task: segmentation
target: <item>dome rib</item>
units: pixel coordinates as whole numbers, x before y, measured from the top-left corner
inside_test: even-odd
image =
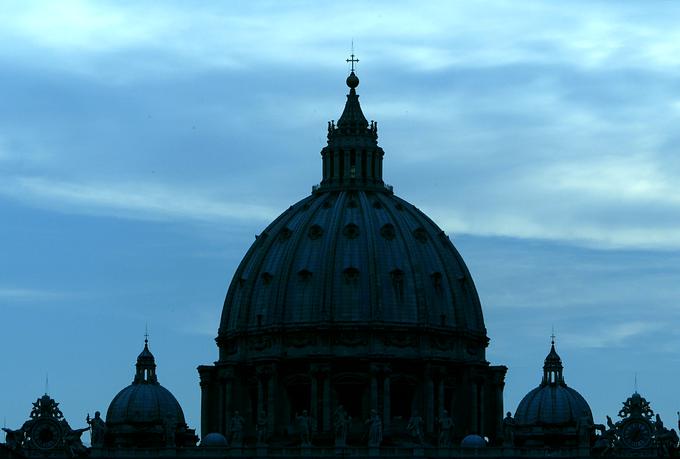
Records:
[[[283,323],[283,318],[286,317],[286,309],[290,307],[297,308],[304,306],[301,304],[288,304],[291,298],[286,295],[286,290],[291,284],[291,274],[297,272],[293,265],[294,260],[301,242],[308,237],[306,229],[310,228],[310,224],[314,219],[315,211],[321,204],[315,201],[313,197],[310,197],[301,201],[296,207],[302,207],[302,211],[298,210],[298,214],[302,214],[307,213],[307,215],[301,215],[300,220],[305,223],[298,223],[297,228],[293,229],[293,236],[286,250],[282,256],[283,262],[279,264],[280,270],[278,282],[276,285],[276,294],[273,301],[268,304],[276,304],[279,308],[274,311],[272,315],[276,323]],[[276,301],[277,298],[282,298],[284,301]],[[308,205],[307,209],[303,209],[305,205]]]
[[[383,320],[383,314],[379,291],[382,285],[377,261],[380,255],[377,248],[377,235],[372,234],[370,230],[380,228],[380,226],[376,220],[376,213],[372,211],[372,205],[369,199],[374,195],[367,193],[360,193],[359,198],[362,210],[362,217],[365,221],[366,233],[365,237],[367,242],[368,250],[372,255],[368,257],[369,295],[369,303],[367,306],[371,309],[370,316],[373,321],[379,321]]]
[[[405,234],[403,227],[403,218],[397,216],[397,212],[404,212],[405,209],[400,211],[393,209],[394,203],[388,203],[383,201],[384,210],[391,218],[395,227],[395,230],[398,236],[394,241],[398,240],[408,261],[408,266],[413,268],[409,274],[414,287],[417,288],[416,275],[419,266],[413,263],[413,255],[410,249],[411,245],[406,242],[411,235],[410,234]],[[421,317],[421,311],[422,305],[418,299],[417,295],[414,296],[416,307],[415,316],[416,322],[420,325],[422,324]],[[395,306],[401,306],[403,305],[398,305],[395,297]],[[400,315],[403,313],[401,310]]]

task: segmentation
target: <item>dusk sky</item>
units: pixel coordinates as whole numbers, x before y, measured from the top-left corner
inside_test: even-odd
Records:
[[[28,418],[32,402],[48,388],[73,428],[85,427],[85,414],[105,410],[118,391],[132,382],[136,357],[142,348],[146,323],[161,383],[176,395],[192,428],[200,429],[200,390],[196,366],[217,360],[216,336],[224,297],[236,267],[257,234],[282,211],[309,194],[321,177],[320,149],[326,144],[327,121],[339,118],[345,100],[349,50],[353,39],[362,107],[367,119],[378,121],[380,146],[385,150],[384,177],[399,196],[416,205],[448,233],[468,265],[481,298],[490,342],[487,355],[490,363],[507,365],[505,409],[514,412],[523,395],[539,384],[553,326],[566,382],[587,398],[597,424],[616,414],[638,380],[638,389],[668,426],[675,426],[680,395],[680,2],[516,1],[340,1],[201,2],[0,0],[0,294],[2,369],[0,412],[8,427],[17,428]]]

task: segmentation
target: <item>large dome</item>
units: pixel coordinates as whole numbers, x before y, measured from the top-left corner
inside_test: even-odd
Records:
[[[369,125],[361,110],[355,90],[358,80],[353,73],[348,80],[351,90],[343,113],[337,124],[329,123],[328,146],[322,150],[323,179],[310,196],[291,206],[258,236],[236,271],[224,304],[218,340],[222,349],[221,358],[237,354],[234,358],[245,357],[249,348],[261,354],[270,344],[273,352],[291,352],[288,346],[277,347],[267,341],[274,339],[273,334],[310,329],[348,329],[358,333],[363,328],[417,329],[416,335],[398,336],[386,340],[415,339],[419,341],[418,352],[434,347],[446,352],[452,348],[467,349],[469,353],[450,357],[483,359],[486,335],[480,302],[472,279],[461,257],[443,231],[419,209],[395,195],[382,181],[382,149],[377,146],[377,125],[373,122]],[[256,335],[268,337],[257,342],[244,343],[243,338]],[[469,344],[455,347],[452,340],[463,340]]]
[[[220,358],[212,365],[200,366],[203,436],[213,432],[229,435],[231,425],[266,426],[270,444],[286,444],[299,427],[301,412],[309,415],[318,444],[366,442],[364,419],[380,414],[385,442],[396,446],[414,441],[407,434],[407,422],[414,413],[423,413],[423,434],[432,441],[437,434],[437,418],[446,411],[456,420],[451,434],[457,440],[470,433],[497,438],[503,411],[502,396],[506,366],[491,366],[484,356],[488,342],[479,297],[465,263],[444,232],[420,210],[394,194],[382,177],[384,151],[378,145],[378,123],[365,119],[356,92],[359,80],[352,70],[346,82],[350,89],[341,117],[328,123],[327,145],[321,150],[322,179],[309,196],[289,207],[258,236],[236,270],[225,299],[217,340]],[[337,413],[345,413],[351,421],[344,439],[335,438]]]

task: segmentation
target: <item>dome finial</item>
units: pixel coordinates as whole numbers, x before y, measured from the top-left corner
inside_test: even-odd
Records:
[[[145,325],[145,332],[144,336],[145,338],[144,343],[145,341],[145,347],[147,347],[148,343],[148,339],[149,335],[148,330],[148,322],[146,322]]]
[[[552,326],[551,339],[551,345],[554,346],[555,342],[555,332],[554,325]]]
[[[351,89],[355,89],[359,85],[359,81],[358,77],[354,74],[355,68],[355,63],[359,63],[359,59],[355,57],[353,43],[353,39],[352,41],[351,54],[349,59],[345,61],[351,64],[351,72],[346,81],[346,83]]]

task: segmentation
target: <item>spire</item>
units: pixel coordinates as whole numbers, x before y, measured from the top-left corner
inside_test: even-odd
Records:
[[[158,383],[155,370],[156,368],[155,359],[148,346],[148,330],[145,334],[144,347],[142,351],[137,358],[136,369],[136,373],[133,384]]]
[[[356,89],[360,82],[355,72],[355,63],[359,62],[352,51],[350,58],[346,60],[351,66],[350,73],[346,80],[346,84],[350,89],[343,112],[336,124],[333,120],[328,123],[328,145],[322,149],[321,153],[323,161],[323,176],[320,186],[314,190],[368,188],[386,190],[382,177],[382,160],[384,153],[377,143],[377,123],[373,121],[368,122],[362,111]]]
[[[560,384],[564,385],[563,371],[563,367],[561,359],[557,353],[555,347],[555,336],[553,331],[551,338],[551,349],[545,359],[543,368],[544,372],[542,383],[542,385],[553,384]]]

